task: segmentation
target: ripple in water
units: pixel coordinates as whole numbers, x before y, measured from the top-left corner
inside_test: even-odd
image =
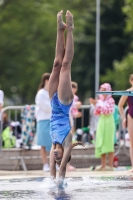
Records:
[[[0,200],[14,200],[12,199],[21,200],[46,200],[81,200],[87,200],[85,199],[94,200],[117,200],[121,199],[128,200],[132,200],[133,198],[133,177],[129,176],[125,176],[113,178],[111,177],[95,178],[91,178],[87,176],[86,177],[78,178],[66,178],[63,185],[63,188],[58,189],[56,184],[52,179],[48,178],[39,178],[23,179],[1,180],[0,183]]]

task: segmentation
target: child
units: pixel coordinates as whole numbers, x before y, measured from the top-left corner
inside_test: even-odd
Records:
[[[95,105],[94,114],[98,116],[99,116],[98,126],[97,129],[96,133],[96,137],[95,154],[97,158],[101,158],[101,165],[95,168],[97,169],[94,169],[98,171],[101,170],[113,170],[114,149],[114,136],[115,126],[113,114],[115,105],[115,102],[111,95],[107,95],[103,94],[105,95],[99,95],[99,98],[101,99],[96,100],[91,98],[90,101],[92,103]],[[111,87],[110,84],[106,83],[105,83],[100,86],[100,90],[103,91],[111,91]],[[106,154],[108,154],[109,162],[109,166],[106,166]]]
[[[70,161],[71,157],[71,152],[74,145],[72,145],[72,139],[71,128],[69,118],[69,111],[73,101],[73,94],[71,84],[71,65],[73,58],[74,53],[73,32],[74,27],[73,20],[73,16],[70,11],[66,11],[66,25],[62,20],[63,11],[60,11],[57,15],[57,31],[56,50],[52,73],[50,77],[49,84],[49,94],[51,101],[52,111],[52,115],[50,121],[50,133],[52,141],[52,146],[50,154],[50,173],[53,178],[56,178],[56,166],[55,168],[56,163],[60,165],[59,174],[58,186],[61,186],[66,172],[66,164]],[[67,30],[66,47],[65,46],[64,33],[65,29]]]
[[[83,115],[81,114],[83,113],[79,112],[78,108],[80,108],[81,104],[82,104],[79,100],[78,96],[76,95],[78,88],[78,84],[75,82],[70,83],[72,84],[72,91],[74,95],[74,97],[72,105],[70,109],[69,118],[70,116],[70,121],[72,129],[72,131],[73,135],[75,131],[74,122],[74,118],[79,118]]]

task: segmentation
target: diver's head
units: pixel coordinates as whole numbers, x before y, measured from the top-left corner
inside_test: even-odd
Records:
[[[64,151],[61,145],[57,144],[56,147],[56,149],[54,151],[54,159],[57,164],[60,165],[63,157],[63,151]]]
[[[63,156],[64,152],[64,150],[61,145],[57,145],[55,150],[54,151],[54,159],[56,163],[60,166]],[[83,142],[77,142],[72,144],[72,148],[73,148],[78,145],[80,145],[85,146],[81,143]],[[67,163],[70,162],[71,158],[71,153],[70,153]]]
[[[133,87],[133,74],[131,74],[130,77],[129,81],[132,87]]]
[[[62,158],[61,158],[57,160],[55,160],[58,166],[59,165],[60,167],[62,159]],[[68,159],[67,163],[70,162],[71,158],[71,153]]]

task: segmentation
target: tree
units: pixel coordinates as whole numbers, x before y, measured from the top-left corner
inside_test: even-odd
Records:
[[[125,22],[125,15],[122,11],[122,9],[124,5],[124,1],[122,0],[116,0],[106,1],[102,0],[101,3],[101,22],[100,26],[101,28],[100,33],[101,31],[100,42],[100,73],[101,75],[105,74],[107,69],[113,69],[113,60],[118,59],[116,60],[121,60],[123,56],[124,55],[129,42],[124,34]],[[93,9],[89,10],[89,15],[86,16],[86,21],[89,22],[85,24],[84,29],[79,41],[77,42],[76,47],[75,58],[76,56],[76,63],[75,61],[76,68],[73,73],[74,75],[74,79],[75,79],[80,83],[79,88],[80,92],[80,96],[84,98],[85,96],[94,95],[95,75],[95,21],[95,17],[96,13],[95,6],[93,3]]]
[[[1,29],[0,30],[0,81],[1,87],[4,91],[6,96],[11,98],[13,96],[11,92],[11,87],[16,85],[17,89],[16,95],[20,97],[23,103],[34,103],[34,98],[40,79],[41,75],[46,71],[50,72],[52,67],[54,56],[55,47],[56,31],[56,15],[58,11],[62,9],[62,4],[65,11],[69,4],[71,3],[70,9],[73,11],[77,8],[77,12],[74,12],[75,18],[75,23],[77,27],[75,34],[81,32],[84,20],[82,18],[86,13],[81,12],[80,16],[80,20],[75,16],[78,16],[79,10],[83,11],[85,7],[85,3],[82,7],[82,1],[74,0],[73,3],[70,0],[66,2],[52,0],[50,3],[48,0],[43,1],[31,0],[26,1],[14,0],[6,0],[4,4],[0,8],[1,15],[0,16]]]
[[[5,93],[7,97],[11,97],[11,93],[10,88],[15,85],[17,88],[17,93],[21,98],[23,103],[27,103],[34,102],[33,96],[35,96],[41,74],[46,71],[50,71],[51,61],[51,55],[53,58],[54,50],[52,47],[54,46],[54,41],[53,34],[51,35],[52,37],[50,38],[51,27],[53,27],[53,20],[49,12],[50,8],[48,8],[46,3],[42,9],[42,3],[34,0],[22,1],[16,0],[8,1],[1,7],[0,24],[1,22],[0,37],[0,80],[1,86]]]
[[[56,1],[52,0],[51,1],[45,0],[29,0],[25,1],[15,0],[5,0],[3,5],[0,6],[0,22],[1,26],[0,31],[0,85],[7,97],[11,98],[15,95],[20,98],[22,104],[30,103],[34,103],[34,98],[37,90],[41,75],[46,71],[51,72],[54,57],[56,33],[56,15],[58,11],[62,9],[65,11],[69,8],[74,15],[75,31],[74,29],[75,50],[75,54],[72,66],[72,79],[79,83],[79,95],[82,101],[83,100],[94,93],[95,56],[95,30],[96,8],[96,1],[68,0],[64,1],[60,0]],[[124,34],[125,22],[125,15],[122,11],[122,7],[124,6],[124,0],[110,0],[109,2],[102,0],[101,3],[101,59],[100,63],[101,67],[101,74],[105,73],[106,69],[112,69],[112,62],[114,59],[121,60],[126,50],[128,44],[127,39]],[[17,86],[17,91],[14,90],[12,86]],[[15,93],[11,92],[12,89]]]
[[[105,82],[113,82],[113,89],[116,90],[125,90],[130,87],[129,84],[129,75],[132,74],[133,74],[133,53],[130,53],[124,57],[122,61],[118,62],[119,61],[114,61],[114,69],[113,71],[109,70],[107,72],[106,76],[104,76],[102,80]]]
[[[133,38],[132,34],[133,28],[132,23],[133,11],[132,13],[133,5],[133,1],[131,0],[125,0],[125,6],[123,7],[123,11],[126,16],[125,20],[126,24],[125,28],[125,32],[124,32],[128,42],[126,43],[128,44],[125,56],[123,58],[121,61],[115,60],[114,59],[113,66],[113,71],[109,69],[106,71],[106,75],[101,77],[103,82],[108,82],[112,83],[114,91],[115,90],[124,90],[130,87],[129,84],[129,75],[133,73],[133,52],[132,54],[133,47]]]

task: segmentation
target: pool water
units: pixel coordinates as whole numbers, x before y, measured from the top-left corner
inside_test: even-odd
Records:
[[[86,176],[87,177],[77,178],[66,178],[64,183],[63,188],[58,189],[51,179],[49,178],[39,178],[23,179],[1,180],[0,181],[0,200],[14,200],[12,199],[21,200],[46,200],[87,200],[121,200],[119,199],[128,200],[133,200],[133,176],[125,176],[114,178],[110,177],[98,178],[90,178]]]

